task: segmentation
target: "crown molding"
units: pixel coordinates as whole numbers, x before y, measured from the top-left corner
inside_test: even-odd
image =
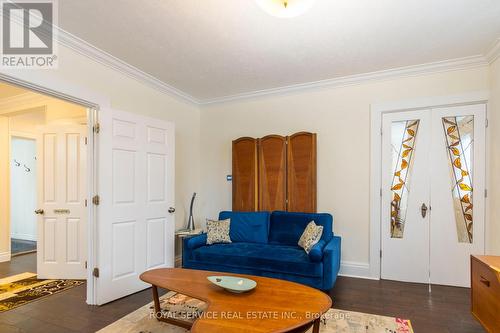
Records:
[[[204,99],[199,99],[180,90],[100,49],[80,38],[75,36],[59,27],[55,27],[57,40],[60,44],[73,50],[93,60],[160,91],[195,105],[204,106],[266,96],[283,94],[311,89],[329,87],[340,87],[381,80],[388,80],[400,77],[406,77],[457,70],[475,68],[489,65],[500,57],[500,38],[495,41],[490,49],[485,54],[429,63],[396,68],[329,79],[292,85],[254,91],[220,97]]]
[[[139,69],[116,57],[102,50],[82,39],[60,28],[55,26],[56,33],[55,35],[60,45],[64,46],[88,58],[113,69],[125,75],[145,84],[162,92],[169,94],[186,102],[198,105],[200,101],[194,97],[176,88]]]
[[[498,38],[492,45],[489,50],[485,53],[485,57],[490,64],[491,64],[497,60],[500,56],[500,38]]]
[[[201,101],[200,105],[206,105],[222,103],[239,100],[271,95],[283,94],[310,89],[328,87],[327,88],[348,86],[373,81],[388,80],[396,78],[458,70],[488,66],[489,63],[485,57],[481,55],[461,58],[424,64],[397,68],[347,76],[299,84],[244,93],[206,100]]]

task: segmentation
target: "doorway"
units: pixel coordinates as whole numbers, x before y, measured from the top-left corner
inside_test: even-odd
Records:
[[[138,278],[143,271],[153,268],[174,267],[175,194],[175,124],[161,119],[147,117],[138,113],[116,110],[110,107],[110,101],[104,97],[67,82],[53,82],[42,77],[34,83],[0,74],[0,78],[17,86],[27,87],[60,100],[87,107],[87,174],[86,178],[88,230],[86,277],[87,281],[87,304],[100,305],[149,287]],[[0,227],[7,209],[2,199],[5,193],[0,192]],[[8,130],[8,125],[0,115],[0,132]],[[0,261],[10,260],[10,253],[4,254],[0,246]],[[5,172],[6,166],[0,160],[0,173]],[[0,146],[4,144],[4,138],[0,137]],[[0,233],[0,245],[4,235]],[[38,255],[42,246],[38,244]],[[62,176],[56,172],[57,177]]]
[[[480,104],[388,113],[382,115],[382,160],[381,265],[381,277],[385,279],[466,287],[470,287],[470,254],[484,254],[485,208],[485,142],[486,105]]]
[[[33,213],[36,209],[37,204],[36,199],[37,174],[36,169],[36,138],[31,135],[15,134],[11,136],[11,143],[10,147],[11,153],[10,184],[10,226],[11,248],[11,255],[13,256],[36,252],[37,229],[37,225],[36,217]]]
[[[10,181],[3,182],[0,194],[7,204],[1,213],[0,222],[1,233],[6,236],[0,240],[0,252],[7,253],[1,261],[12,260],[15,265],[16,255],[36,252],[36,266],[28,268],[40,279],[87,279],[87,221],[88,217],[87,178],[88,111],[86,107],[5,83],[0,83],[0,124],[2,128],[0,141],[1,167],[2,178]]]

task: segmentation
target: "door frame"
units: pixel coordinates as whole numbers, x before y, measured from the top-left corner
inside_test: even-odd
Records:
[[[92,203],[92,197],[98,194],[97,179],[97,160],[98,142],[96,134],[94,130],[95,126],[98,122],[100,110],[110,106],[110,100],[99,94],[74,84],[65,80],[55,80],[44,72],[25,70],[0,72],[0,81],[22,87],[38,93],[46,95],[80,105],[87,108],[87,118],[88,122],[87,127],[88,136],[87,153],[87,190],[89,203],[88,208],[87,237],[87,256],[86,303],[90,305],[95,305],[97,300],[96,289],[96,278],[93,274],[93,267],[97,267],[98,260],[97,245],[98,234],[97,231],[97,221],[96,207]]]
[[[370,226],[369,235],[369,267],[368,278],[377,279],[381,279],[381,234],[382,190],[381,186],[382,182],[382,118],[383,114],[398,112],[413,111],[423,109],[431,109],[441,107],[448,107],[469,105],[476,104],[486,104],[486,119],[488,119],[488,104],[490,96],[489,91],[485,90],[455,95],[439,96],[408,100],[381,103],[370,104],[370,203],[369,222]],[[487,189],[489,174],[489,156],[488,152],[489,142],[489,131],[486,127],[486,161],[485,176]],[[485,236],[489,231],[489,198],[485,197]],[[484,239],[486,248],[488,244],[487,238]]]

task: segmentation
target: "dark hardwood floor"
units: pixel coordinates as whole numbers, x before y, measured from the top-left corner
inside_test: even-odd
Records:
[[[482,333],[486,332],[482,327],[473,317],[470,311],[470,289],[433,285],[431,294],[429,294],[428,285],[384,280],[371,280],[339,277],[334,288],[330,293],[333,300],[333,307],[341,309],[410,319],[415,333]]]
[[[361,279],[339,277],[335,287],[330,293],[333,299],[335,307],[340,309],[400,317],[411,320],[416,333],[468,333],[485,332],[470,313],[469,289],[439,286],[434,286],[430,295],[426,285],[386,281],[376,281]],[[151,293],[149,289],[132,295],[100,307],[85,305],[85,284],[69,290],[0,314],[0,333],[19,332],[54,333],[95,332],[147,303],[151,301]],[[19,273],[36,271],[36,254],[29,254],[14,258],[11,263],[0,263],[0,278]]]

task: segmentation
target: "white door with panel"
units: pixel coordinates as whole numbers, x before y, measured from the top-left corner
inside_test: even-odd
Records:
[[[485,136],[486,108],[484,104],[452,107],[383,114],[382,159],[382,244],[381,278],[394,280],[470,287],[470,254],[484,254],[485,202]]]
[[[99,112],[100,131],[97,136],[98,148],[98,189],[100,197],[100,204],[97,208],[98,244],[98,262],[99,276],[97,280],[97,304],[103,304],[149,287],[139,279],[140,274],[150,269],[174,266],[174,239],[175,223],[173,211],[174,203],[174,150],[175,144],[174,127],[172,123],[115,110],[106,109]]]
[[[430,174],[429,170],[430,140],[430,114],[429,110],[385,114],[383,118],[383,132],[389,135],[383,135],[382,176],[383,191],[382,195],[382,257],[382,278],[401,281],[422,282],[427,282],[429,277],[429,214],[422,216],[421,211],[422,203],[429,204],[429,185]],[[407,223],[403,221],[412,221]]]
[[[470,254],[480,255],[485,253],[485,170],[486,105],[470,105],[468,106],[433,109],[432,116],[433,127],[432,131],[433,145],[431,149],[431,158],[433,162],[431,176],[431,200],[430,249],[431,253],[430,260],[431,283],[438,284],[470,287]]]
[[[87,279],[85,264],[87,257],[87,210],[85,202],[87,185],[86,146],[85,142],[87,127],[83,125],[51,125],[38,127],[37,148],[37,188],[38,208],[36,212],[38,217],[37,230],[37,273],[39,278]]]

